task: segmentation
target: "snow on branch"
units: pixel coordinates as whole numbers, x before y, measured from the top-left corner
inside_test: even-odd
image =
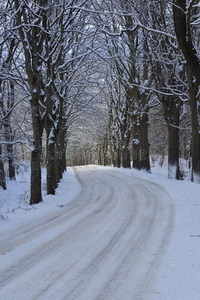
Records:
[[[103,28],[102,32],[110,36],[117,36],[121,37],[124,32],[132,32],[136,31],[139,27],[147,31],[156,33],[167,37],[173,40],[177,41],[177,38],[175,36],[168,33],[164,31],[157,30],[152,28],[147,27],[142,24],[138,24],[132,28],[124,29],[122,29],[119,33],[115,33],[109,32]]]

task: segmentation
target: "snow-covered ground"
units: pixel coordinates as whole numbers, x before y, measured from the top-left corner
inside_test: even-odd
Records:
[[[8,181],[7,184],[7,190],[5,191],[0,187],[0,234],[6,230],[9,230],[15,227],[16,224],[19,225],[30,222],[32,220],[36,220],[57,210],[63,205],[67,205],[74,200],[81,190],[81,186],[76,178],[74,173],[71,167],[68,168],[61,181],[56,191],[56,195],[46,195],[45,180],[45,170],[42,170],[43,202],[39,203],[40,204],[29,206],[30,186],[30,170],[26,167],[21,169],[17,176],[17,180],[12,182]]]
[[[167,168],[165,167],[161,168],[157,166],[152,168],[152,175],[146,172],[134,170],[129,170],[123,169],[123,172],[132,176],[147,180],[158,184],[164,187],[174,202],[176,215],[173,232],[169,246],[168,246],[162,268],[157,277],[157,287],[155,290],[154,300],[187,300],[191,299],[196,300],[200,300],[200,216],[200,185],[193,183],[188,180],[179,181],[167,179]],[[120,171],[117,168],[116,171]]]
[[[117,172],[122,172],[127,175],[150,181],[160,185],[165,189],[169,196],[173,201],[175,209],[175,221],[170,241],[163,258],[163,262],[156,276],[156,283],[153,295],[153,300],[200,300],[200,260],[199,256],[200,246],[200,185],[189,182],[188,180],[180,181],[171,180],[167,179],[167,168],[161,168],[156,166],[152,168],[152,174],[135,170],[117,169],[113,169]],[[13,229],[20,225],[27,224],[32,221],[43,217],[60,209],[61,206],[69,204],[79,194],[81,187],[70,167],[67,172],[64,176],[58,188],[55,196],[46,196],[44,190],[43,202],[34,206],[29,206],[27,202],[29,195],[29,180],[28,182],[29,175],[25,174],[19,174],[16,182],[8,182],[8,188],[5,192],[0,188],[0,235],[5,235]],[[111,170],[111,167],[106,168]],[[105,167],[99,167],[100,169]]]

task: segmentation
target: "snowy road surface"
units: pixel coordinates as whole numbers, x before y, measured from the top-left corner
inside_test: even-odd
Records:
[[[163,268],[162,261],[173,227],[174,219],[174,208],[170,198],[162,187],[153,183],[125,175],[119,172],[91,167],[80,167],[76,169],[77,176],[82,186],[82,191],[74,201],[42,219],[29,223],[25,226],[21,226],[0,237],[0,300],[8,299],[17,300],[29,299],[98,300],[135,300],[139,299],[150,300],[154,298],[155,275]]]

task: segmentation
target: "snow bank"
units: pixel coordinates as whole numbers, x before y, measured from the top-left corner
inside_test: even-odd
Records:
[[[29,170],[24,174],[18,174],[16,182],[8,182],[7,190],[0,189],[0,232],[4,230],[9,230],[16,226],[15,224],[19,225],[30,222],[32,220],[36,220],[54,211],[59,209],[60,206],[68,204],[75,199],[81,190],[81,186],[76,178],[75,174],[71,167],[67,167],[67,172],[64,173],[63,178],[60,182],[58,187],[56,191],[56,195],[46,195],[45,186],[45,177],[46,175],[44,169],[42,174],[43,188],[43,202],[39,203],[40,204],[29,206],[29,189],[30,183],[28,174]]]

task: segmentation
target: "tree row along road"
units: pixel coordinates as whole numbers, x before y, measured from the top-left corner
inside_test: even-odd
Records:
[[[99,169],[95,167],[75,167],[76,175],[82,186],[82,190],[75,201],[42,219],[36,221],[20,227],[0,238],[0,299],[31,299],[100,300],[107,299],[120,300],[151,299],[154,293],[155,275],[159,273],[159,268],[163,266],[163,258],[174,223],[174,207],[169,197],[164,189],[156,184],[123,174],[122,172],[108,169]]]

